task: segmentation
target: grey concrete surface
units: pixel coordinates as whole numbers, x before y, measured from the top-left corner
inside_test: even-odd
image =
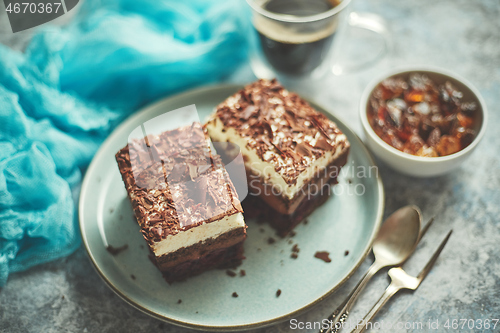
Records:
[[[456,171],[448,175],[431,179],[416,179],[399,174],[379,163],[386,190],[386,216],[405,204],[415,204],[421,207],[425,219],[435,215],[436,220],[417,253],[406,265],[410,273],[417,273],[449,229],[454,228],[453,235],[431,273],[415,293],[401,293],[388,303],[376,319],[380,322],[400,322],[412,326],[416,322],[422,322],[424,328],[394,329],[378,330],[384,332],[500,332],[500,323],[493,329],[478,328],[477,321],[474,329],[448,329],[444,327],[446,320],[461,319],[485,320],[500,319],[500,175],[500,137],[497,132],[500,125],[500,108],[497,100],[500,96],[500,2],[496,0],[469,1],[465,0],[428,0],[412,1],[378,0],[354,0],[352,9],[379,14],[389,22],[395,50],[384,61],[369,69],[354,75],[327,78],[315,87],[299,87],[299,91],[331,109],[361,135],[361,127],[357,113],[359,99],[366,84],[381,71],[400,65],[413,64],[435,65],[451,70],[469,79],[480,91],[486,101],[490,116],[486,136],[469,161]],[[34,268],[28,271],[11,275],[7,284],[0,292],[0,332],[159,332],[186,333],[191,330],[175,327],[149,317],[124,302],[109,289],[92,268],[84,249],[80,248],[77,252],[67,258]],[[352,278],[336,293],[311,311],[295,319],[304,322],[319,321],[342,301],[373,261],[370,255]],[[367,312],[382,293],[389,281],[385,274],[379,274],[368,286],[352,315],[356,318]],[[29,32],[11,36],[3,13],[0,17],[0,41],[21,50],[29,38]],[[253,331],[257,333],[286,332],[293,331],[288,321],[274,326]],[[237,75],[236,81],[252,81],[252,74],[247,67]],[[429,320],[440,324],[438,329],[430,330],[427,325]],[[304,329],[299,332],[313,332],[317,331]]]

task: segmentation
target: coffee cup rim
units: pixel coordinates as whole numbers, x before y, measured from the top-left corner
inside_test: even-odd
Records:
[[[322,13],[317,14],[308,16],[301,16],[301,17],[283,14],[279,14],[271,12],[267,10],[256,4],[257,0],[246,0],[250,7],[256,12],[266,17],[277,21],[289,23],[301,23],[314,22],[326,19],[335,15],[340,12],[347,7],[351,0],[342,0],[340,4]]]

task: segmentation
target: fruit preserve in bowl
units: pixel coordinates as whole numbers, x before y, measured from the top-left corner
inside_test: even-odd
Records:
[[[388,73],[374,81],[367,87],[362,97],[360,107],[360,116],[368,147],[383,161],[398,171],[409,175],[423,177],[436,176],[449,172],[466,159],[477,145],[484,134],[487,116],[485,103],[477,90],[466,80],[444,70],[426,67],[402,69]]]

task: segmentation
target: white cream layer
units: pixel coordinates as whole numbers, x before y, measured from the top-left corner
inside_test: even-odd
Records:
[[[154,254],[158,257],[176,251],[181,248],[191,246],[197,243],[206,241],[211,238],[215,238],[234,229],[245,227],[244,219],[242,213],[237,213],[212,222],[203,224],[178,233],[174,235],[169,235],[161,241],[153,245]]]
[[[248,148],[246,139],[238,134],[234,128],[225,128],[221,120],[217,116],[209,119],[207,126],[208,132],[213,141],[217,141],[224,142],[228,141],[239,146],[241,150],[242,155],[246,156],[245,167],[251,170],[257,175],[262,176],[266,183],[271,185],[284,197],[290,200],[295,196],[306,182],[313,178],[342,153],[343,149],[343,145],[337,145],[336,150],[328,151],[320,158],[313,161],[309,167],[299,174],[296,184],[287,184],[285,180],[281,174],[275,170],[275,166],[268,162],[264,161],[257,155],[256,151]],[[346,136],[342,134],[336,136],[335,142],[339,143],[346,140]]]

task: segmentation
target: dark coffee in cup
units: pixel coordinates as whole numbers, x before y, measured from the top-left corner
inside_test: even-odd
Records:
[[[266,18],[259,17],[254,20],[254,26],[257,31],[263,54],[274,69],[282,73],[290,75],[300,75],[310,73],[320,65],[327,56],[330,49],[337,25],[337,21],[327,20],[321,20],[307,25],[301,24],[280,22]],[[310,0],[306,1],[294,0],[270,0],[262,3],[261,7],[271,13],[299,17],[306,17],[323,13],[335,7],[338,3],[334,0]]]

